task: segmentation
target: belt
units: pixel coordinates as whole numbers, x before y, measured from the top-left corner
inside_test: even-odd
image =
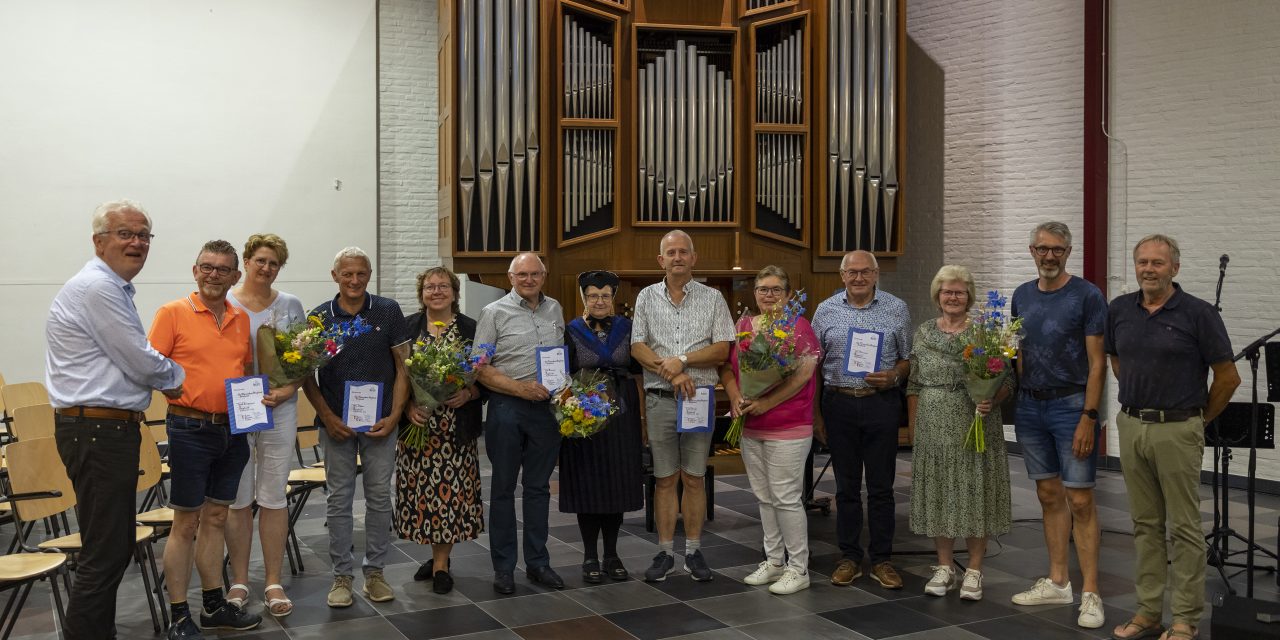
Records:
[[[169,405],[168,410],[168,414],[201,420],[213,424],[229,424],[228,413],[208,413],[177,405]]]
[[[144,412],[102,407],[74,406],[55,410],[56,415],[73,418],[90,418],[114,420],[130,422],[142,422],[146,420]]]
[[[1084,386],[1069,386],[1065,387],[1042,389],[1024,389],[1023,391],[1032,398],[1036,400],[1050,400],[1057,399],[1083,392],[1086,390]]]
[[[1179,422],[1188,420],[1194,417],[1201,417],[1203,414],[1201,409],[1181,410],[1140,409],[1135,407],[1122,406],[1121,411],[1129,416],[1137,418],[1144,422],[1157,423]]]
[[[674,390],[669,390],[653,388],[645,388],[645,394],[674,399],[675,398],[675,394]]]
[[[875,395],[884,390],[874,387],[829,387],[833,392],[848,396],[860,398]]]

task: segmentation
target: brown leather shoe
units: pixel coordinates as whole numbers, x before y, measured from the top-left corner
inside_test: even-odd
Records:
[[[900,576],[891,564],[887,561],[874,565],[871,571],[871,577],[879,583],[883,588],[894,590],[903,588],[903,582]]]
[[[837,564],[830,578],[832,584],[838,586],[846,586],[862,575],[862,571],[859,565],[848,559],[841,559]]]

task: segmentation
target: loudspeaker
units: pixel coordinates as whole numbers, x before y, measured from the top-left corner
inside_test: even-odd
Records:
[[[1237,596],[1225,595],[1221,604],[1214,604],[1211,623],[1211,637],[1215,640],[1245,640],[1280,639],[1280,603],[1268,602]],[[1263,622],[1258,619],[1260,616],[1273,618],[1275,622]]]

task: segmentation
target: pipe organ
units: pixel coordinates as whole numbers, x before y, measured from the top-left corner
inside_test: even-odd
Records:
[[[888,259],[903,253],[903,86],[904,0],[438,0],[441,8],[441,169],[441,253],[458,269],[505,287],[505,263],[518,251],[536,251],[567,281],[547,285],[562,301],[575,298],[570,282],[579,269],[608,268],[641,279],[660,277],[653,259],[662,233],[679,226],[696,237],[700,270],[732,278],[771,263],[836,286],[839,256],[862,248]]]

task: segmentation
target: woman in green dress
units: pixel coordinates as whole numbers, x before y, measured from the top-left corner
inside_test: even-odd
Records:
[[[961,355],[970,337],[969,311],[976,295],[972,276],[965,267],[949,265],[942,267],[932,281],[931,295],[942,316],[922,323],[915,332],[907,392],[909,419],[914,432],[910,525],[914,533],[934,538],[938,562],[924,590],[928,595],[943,596],[959,585],[961,599],[978,600],[982,599],[982,562],[989,536],[1008,532],[1011,523],[1010,482],[999,404],[1013,390],[1013,376],[1009,376],[994,399],[974,405],[965,387],[966,369]],[[976,411],[985,415],[986,452],[979,453],[965,447],[965,438]],[[966,538],[969,566],[961,578],[953,565],[954,538]]]

